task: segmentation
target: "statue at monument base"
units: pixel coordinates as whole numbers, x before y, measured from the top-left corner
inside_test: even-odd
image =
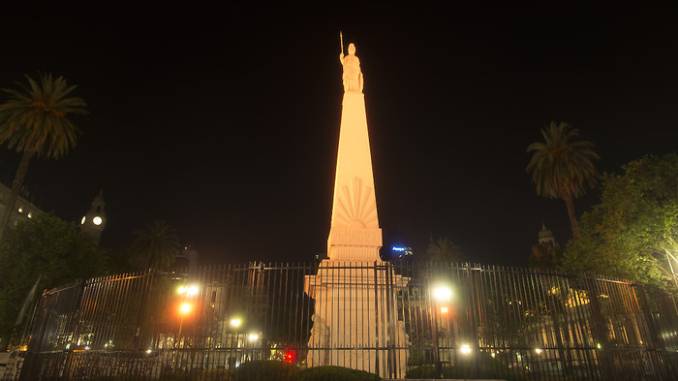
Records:
[[[332,365],[361,370],[377,374],[384,378],[400,378],[405,376],[406,368],[408,341],[403,321],[398,319],[397,299],[398,291],[407,285],[409,279],[396,274],[393,265],[387,262],[347,262],[328,260],[323,260],[320,264],[316,275],[308,275],[305,280],[305,291],[315,302],[313,322],[306,361],[308,367]]]

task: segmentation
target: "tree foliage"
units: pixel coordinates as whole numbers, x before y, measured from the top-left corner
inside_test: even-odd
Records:
[[[532,155],[528,163],[527,172],[531,175],[537,194],[542,197],[562,199],[566,204],[573,236],[579,232],[573,200],[583,195],[587,190],[595,184],[597,172],[595,164],[599,157],[595,151],[593,143],[585,140],[577,140],[579,131],[570,127],[566,122],[551,122],[549,126],[541,131],[544,141],[534,142],[528,146],[527,151]]]
[[[459,246],[457,245],[449,239],[445,237],[435,238],[431,237],[426,253],[427,259],[434,261],[454,262],[463,260],[464,256]]]
[[[134,240],[131,246],[130,264],[137,270],[145,270],[149,268],[154,268],[162,270],[169,270],[174,263],[176,257],[180,252],[181,246],[175,229],[163,221],[154,221],[154,222],[135,232],[134,235]]]
[[[8,231],[0,247],[0,337],[7,337],[11,331],[24,300],[37,279],[40,279],[38,286],[38,296],[41,289],[63,285],[78,279],[82,280],[107,272],[108,258],[92,239],[81,232],[76,224],[64,221],[52,215],[42,214],[30,220],[21,222],[13,229]]]
[[[26,75],[27,84],[19,83],[15,89],[7,88],[1,90],[6,99],[0,105],[0,143],[7,144],[10,149],[14,149],[18,152],[28,151],[51,158],[58,158],[69,152],[76,144],[78,129],[68,117],[74,114],[84,114],[86,105],[82,99],[71,95],[77,86],[71,85],[62,77],[44,73],[36,80]]]
[[[86,104],[83,99],[71,95],[77,86],[68,84],[64,77],[45,74],[36,79],[26,75],[26,84],[18,83],[16,88],[5,88],[0,91],[3,97],[0,107],[0,144],[4,144],[22,154],[22,158],[15,174],[9,199],[6,203],[5,213],[0,217],[0,239],[2,238],[11,218],[19,192],[24,182],[31,159],[35,156],[44,156],[48,158],[58,158],[66,154],[76,145],[78,129],[71,119],[72,115],[86,114]]]
[[[563,266],[566,270],[574,272],[588,271],[622,277],[641,282],[656,283],[665,283],[669,278],[666,252],[676,254],[678,247],[675,243],[678,239],[678,155],[671,154],[660,157],[650,156],[625,164],[621,174],[608,174],[603,177],[601,203],[582,216],[582,235],[569,244],[563,259]]]

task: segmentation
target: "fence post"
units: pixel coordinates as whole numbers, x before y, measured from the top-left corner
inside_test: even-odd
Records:
[[[601,364],[599,364],[599,368],[601,371],[601,377],[605,380],[612,379],[614,374],[613,369],[613,362],[610,356],[611,352],[608,337],[607,327],[598,298],[599,298],[598,280],[597,278],[593,278],[586,282],[588,291],[591,308],[591,327],[594,338],[594,342],[600,343],[602,347],[600,350],[601,356]]]

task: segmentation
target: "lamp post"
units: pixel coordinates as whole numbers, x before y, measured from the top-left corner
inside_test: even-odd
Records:
[[[431,297],[435,303],[433,310],[432,317],[434,321],[433,334],[434,354],[434,358],[437,376],[438,377],[442,376],[442,364],[440,360],[440,357],[438,341],[438,314],[446,315],[449,310],[448,303],[452,301],[453,297],[453,290],[449,285],[442,283],[437,283],[432,286],[430,292]]]
[[[183,325],[184,319],[192,313],[194,309],[194,304],[188,300],[197,297],[200,291],[200,286],[197,284],[189,284],[187,285],[181,285],[177,287],[176,292],[179,297],[184,299],[180,303],[178,307],[177,312],[180,318],[178,333],[174,345],[175,349],[177,346],[177,342],[181,340],[181,336]]]
[[[193,309],[193,304],[189,302],[183,302],[179,305],[178,312],[178,313],[180,317],[180,322],[178,331],[177,340],[175,340],[175,348],[177,343],[177,342],[181,340],[181,336],[183,324],[183,322],[185,318],[186,317],[192,313]]]

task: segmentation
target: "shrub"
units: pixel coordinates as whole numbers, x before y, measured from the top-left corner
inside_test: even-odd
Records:
[[[476,352],[472,358],[458,358],[458,362],[453,366],[443,366],[442,371],[442,378],[447,379],[483,378],[492,379],[505,379],[509,374],[507,367],[499,361],[490,357],[488,353],[484,352]],[[407,369],[406,378],[411,379],[434,379],[439,377],[433,364],[425,364]]]
[[[434,379],[439,377],[436,373],[436,370],[434,365],[421,365],[408,369],[406,373],[406,378],[411,379]]]
[[[299,371],[295,366],[284,363],[280,361],[268,360],[257,360],[243,363],[235,370],[233,380],[236,381],[292,381],[298,379],[295,377]]]
[[[382,379],[378,375],[362,371],[336,366],[323,366],[319,367],[315,367],[306,369],[300,372],[296,380],[301,381],[329,381],[327,380],[336,381],[378,381]]]

